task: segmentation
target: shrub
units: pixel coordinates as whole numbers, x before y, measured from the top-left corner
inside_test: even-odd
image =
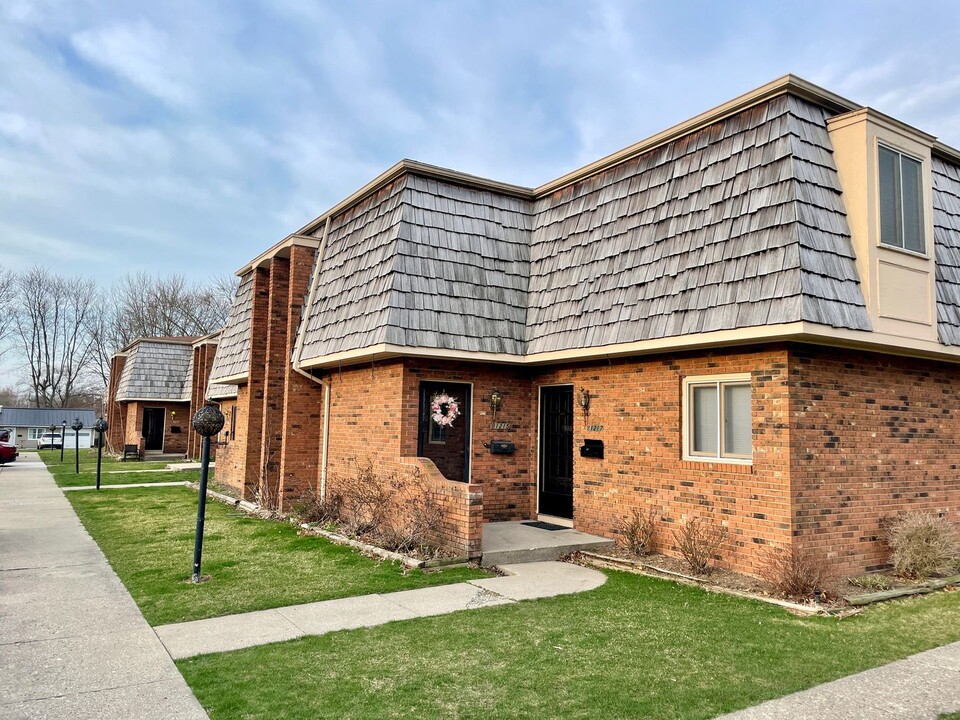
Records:
[[[896,573],[903,577],[915,579],[948,574],[954,570],[960,562],[960,546],[954,529],[948,520],[928,512],[910,511],[896,518],[889,525],[886,538],[892,552],[891,561]]]
[[[764,563],[760,571],[760,576],[769,592],[776,596],[792,599],[808,599],[813,595],[815,590],[822,588],[828,578],[827,567],[822,557],[792,545],[790,548],[770,548],[766,554]]]
[[[356,474],[335,479],[337,494],[329,509],[346,533],[389,550],[405,553],[416,551],[429,556],[436,551],[430,541],[443,520],[442,509],[437,498],[419,469],[407,473],[393,472],[381,475],[375,468],[371,460],[364,463],[356,463]]]
[[[338,494],[328,492],[325,498],[321,499],[319,495],[311,490],[300,496],[294,506],[294,512],[302,522],[319,524],[324,525],[340,521],[343,509],[343,498]]]
[[[655,509],[651,507],[644,514],[638,509],[634,508],[629,516],[623,519],[618,526],[617,530],[621,537],[621,541],[628,551],[637,556],[644,556],[651,553],[656,526],[657,514]]]
[[[712,571],[712,563],[727,535],[727,529],[705,518],[691,518],[673,533],[679,551],[691,570],[698,575],[707,574]]]

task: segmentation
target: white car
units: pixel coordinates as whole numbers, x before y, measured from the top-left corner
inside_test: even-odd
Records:
[[[63,439],[61,433],[43,433],[38,441],[38,449],[61,449],[63,444]]]

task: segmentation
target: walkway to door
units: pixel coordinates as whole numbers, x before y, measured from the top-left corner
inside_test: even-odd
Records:
[[[498,522],[485,524],[483,528],[482,551],[482,564],[488,567],[513,564],[554,560],[581,550],[597,550],[614,546],[613,540],[577,531],[570,528],[544,523],[530,522]]]

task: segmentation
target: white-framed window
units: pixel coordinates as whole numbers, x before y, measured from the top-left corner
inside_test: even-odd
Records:
[[[923,166],[921,160],[882,144],[878,144],[880,239],[881,244],[922,254],[925,254],[923,198]]]
[[[49,428],[29,428],[27,435],[28,440],[39,440],[42,435],[46,432],[50,432]]]
[[[739,463],[748,463],[752,461],[752,387],[749,373],[733,375],[694,377],[683,379],[683,426],[684,458],[692,460],[703,460]]]

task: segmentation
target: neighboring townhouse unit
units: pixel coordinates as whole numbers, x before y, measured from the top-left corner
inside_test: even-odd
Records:
[[[654,508],[660,521],[659,550],[674,552],[671,528],[706,515],[730,529],[723,556],[726,567],[756,572],[766,546],[799,546],[823,554],[839,572],[861,572],[884,564],[881,521],[911,507],[960,518],[960,154],[926,133],[790,75],[538,188],[522,188],[405,160],[241,269],[239,291],[212,370],[211,382],[237,387],[228,402],[229,443],[220,448],[217,477],[244,495],[282,508],[304,492],[326,494],[368,458],[383,472],[419,468],[443,503],[445,518],[437,537],[453,550],[482,553],[482,523],[548,516],[609,537],[632,509]]]
[[[203,337],[149,337],[136,340],[112,357],[106,416],[109,425],[107,445],[113,452],[121,453],[134,447],[141,458],[153,455],[179,455],[195,458],[200,456],[200,438],[191,429],[192,416],[206,400],[206,392],[220,331]]]

